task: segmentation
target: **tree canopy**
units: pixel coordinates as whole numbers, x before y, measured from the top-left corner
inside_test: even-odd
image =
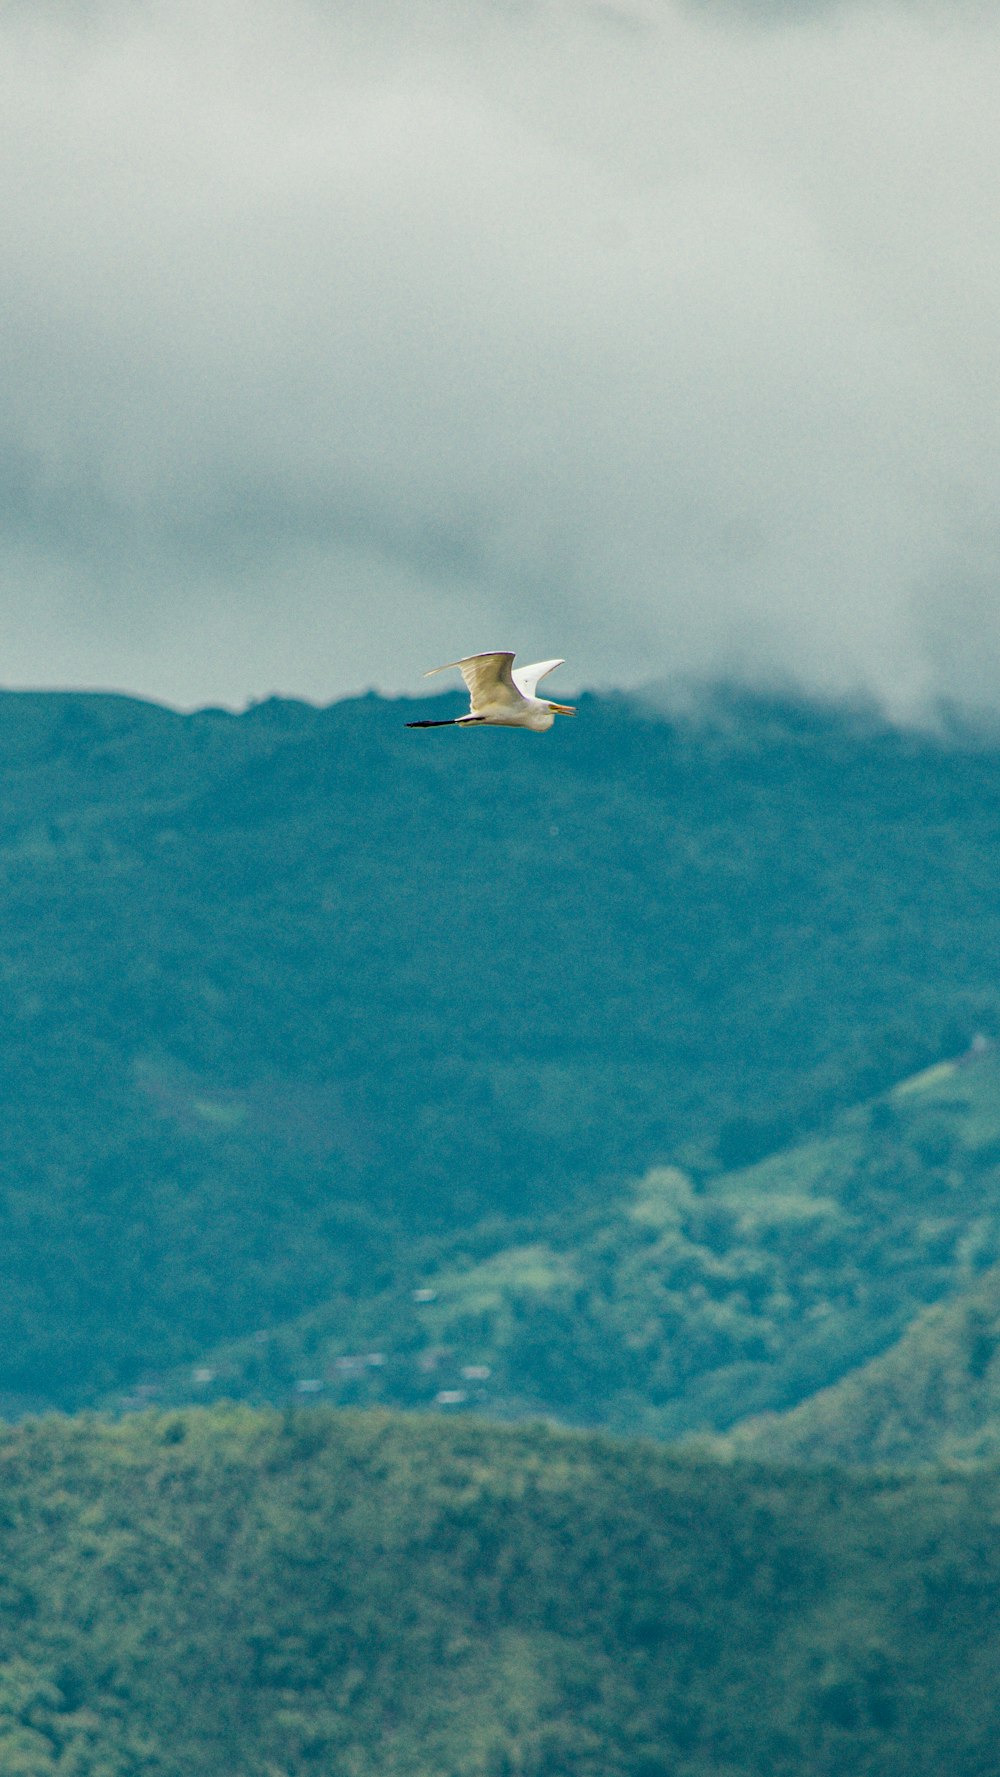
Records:
[[[603,1777],[892,1777],[995,1770],[995,1700],[1000,1679],[1000,1475],[995,1468],[905,1478],[717,1464],[599,1438],[317,1410],[262,1415],[234,1409],[133,1417],[115,1426],[90,1420],[28,1422],[0,1440],[0,1764],[21,1777],[295,1777],[330,1769],[367,1777]]]

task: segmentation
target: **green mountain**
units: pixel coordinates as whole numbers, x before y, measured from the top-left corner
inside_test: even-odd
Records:
[[[972,1287],[920,1314],[889,1350],[787,1412],[753,1418],[735,1429],[725,1447],[777,1460],[910,1465],[943,1461],[976,1461],[1000,1457],[1000,1267],[994,1266]]]
[[[0,1768],[16,1777],[302,1777],[318,1771],[380,1777],[880,1777],[993,1774],[997,1768],[995,1703],[1000,1677],[1000,1470],[873,1478],[687,1459],[591,1437],[372,1415],[232,1411],[134,1416],[114,1426],[92,1420],[28,1422],[0,1439]]]
[[[295,1321],[210,1350],[196,1365],[164,1378],[162,1397],[177,1404],[196,1396],[281,1401],[298,1392],[343,1403],[430,1407],[510,1419],[547,1413],[567,1422],[670,1438],[728,1429],[753,1414],[788,1412],[884,1351],[933,1304],[987,1288],[1000,1253],[1000,1057],[990,1049],[928,1069],[879,1098],[836,1117],[827,1132],[739,1171],[695,1178],[677,1168],[656,1168],[597,1210],[524,1226],[512,1243],[505,1230],[481,1225],[472,1236],[427,1241],[408,1257],[394,1285],[359,1300],[340,1293]],[[853,1419],[852,1456],[864,1458],[867,1419]],[[809,1455],[825,1449],[820,1432]],[[793,1454],[779,1438],[776,1454]],[[836,1442],[828,1454],[848,1455]]]
[[[741,1310],[712,1266],[736,1235],[694,1222],[716,1181],[834,1124],[839,1111],[1000,1025],[999,750],[970,738],[898,734],[861,714],[720,695],[697,717],[672,717],[621,698],[583,698],[578,721],[548,736],[406,732],[417,706],[367,697],[319,709],[287,702],[183,716],[122,697],[0,695],[0,1079],[0,1406],[80,1405],[165,1372],[339,1302],[353,1341],[377,1306],[440,1270],[439,1306],[416,1329],[459,1310],[443,1276],[493,1265],[472,1291],[487,1298],[513,1266],[530,1313],[510,1334],[510,1399],[583,1417],[611,1330],[607,1401],[631,1388],[639,1405],[607,1417],[635,1424],[658,1339],[628,1304],[596,1315],[579,1353],[572,1290],[593,1302],[605,1211],[617,1205],[609,1274],[668,1319],[680,1298],[728,1304],[697,1311],[703,1353],[657,1362],[654,1425],[725,1424],[746,1377],[745,1407],[784,1406],[886,1345],[912,1311],[953,1286],[954,1260],[931,1239],[899,1290],[885,1233],[850,1258],[839,1225],[835,1275],[859,1268],[840,1340],[820,1327],[823,1284],[790,1283],[795,1325],[807,1299],[817,1306],[817,1344],[795,1387],[763,1380],[752,1277]],[[679,1167],[699,1203],[679,1209],[696,1252],[658,1296],[642,1253],[668,1237],[630,1210],[633,1179]],[[769,1237],[764,1299],[797,1264],[788,1227]],[[729,1365],[716,1405],[674,1403]],[[888,1185],[862,1226],[891,1223]],[[818,1272],[826,1264],[822,1217],[811,1224]],[[620,1374],[620,1350],[635,1352],[631,1381]],[[462,1349],[474,1349],[465,1302]]]

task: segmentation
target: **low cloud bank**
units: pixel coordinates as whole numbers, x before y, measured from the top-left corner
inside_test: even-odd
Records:
[[[1000,237],[995,198],[997,13],[975,6],[778,6],[756,20],[735,4],[422,4],[167,4],[9,8],[0,26],[0,215],[5,267],[0,464],[0,678],[7,683],[114,685],[190,704],[286,691],[322,699],[357,688],[416,689],[421,669],[480,647],[568,657],[564,684],[634,685],[674,675],[792,681],[824,695],[869,695],[903,718],[950,698],[977,709],[1000,708],[1000,616],[996,468],[1000,455],[1000,363],[995,346]]]

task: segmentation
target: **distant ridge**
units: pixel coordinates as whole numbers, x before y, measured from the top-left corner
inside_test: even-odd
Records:
[[[919,1186],[950,1233],[972,1211],[949,1184],[933,1130],[896,1157],[911,1183],[885,1174],[861,1220],[814,1217],[816,1314],[793,1375],[780,1295],[725,1278],[723,1255],[735,1239],[732,1209],[709,1215],[715,1183],[826,1134],[843,1112],[1000,1027],[999,751],[866,725],[837,709],[720,693],[710,721],[665,717],[624,697],[583,697],[579,715],[537,748],[508,733],[448,751],[417,747],[404,721],[435,704],[364,697],[321,708],[276,698],[237,715],[207,710],[184,715],[116,695],[0,694],[0,1397],[67,1407],[152,1388],[219,1348],[341,1305],[382,1304],[427,1265],[506,1270],[497,1255],[573,1243],[555,1268],[557,1297],[512,1285],[512,1409],[585,1417],[613,1394],[615,1424],[669,1436],[796,1401],[892,1343],[910,1315],[954,1286],[955,1259],[941,1231],[924,1230],[894,1282],[885,1223]],[[682,1267],[657,1286],[649,1258],[660,1235],[628,1219],[637,1179],[672,1167],[690,1181]],[[613,1268],[621,1291],[585,1326],[567,1279],[579,1262],[601,1273],[595,1227],[611,1201],[618,1205]],[[774,1280],[796,1269],[795,1223],[746,1237]],[[257,1352],[263,1383],[283,1373],[280,1341]],[[835,1273],[843,1289],[823,1317],[823,1288]],[[478,1310],[455,1284],[466,1331]],[[642,1289],[631,1296],[630,1241]],[[279,1386],[316,1378],[306,1364]]]
[[[297,1320],[204,1353],[200,1368],[164,1377],[160,1398],[317,1399],[483,1413],[506,1419],[553,1412],[566,1421],[677,1438],[729,1430],[721,1448],[748,1448],[767,1456],[867,1463],[948,1455],[957,1439],[970,1453],[989,1454],[999,1365],[993,1363],[1000,1248],[1000,1058],[982,1035],[961,1057],[943,1059],[834,1120],[823,1132],[745,1167],[699,1179],[677,1167],[654,1169],[595,1211],[522,1226],[513,1241],[495,1224],[422,1244],[392,1286],[360,1297],[335,1296]],[[109,1397],[109,1406],[143,1404],[141,1397]]]

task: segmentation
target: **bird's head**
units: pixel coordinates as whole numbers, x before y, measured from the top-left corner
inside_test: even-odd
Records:
[[[575,707],[549,702],[547,707],[552,714],[561,714],[569,716],[573,716],[577,713]]]

